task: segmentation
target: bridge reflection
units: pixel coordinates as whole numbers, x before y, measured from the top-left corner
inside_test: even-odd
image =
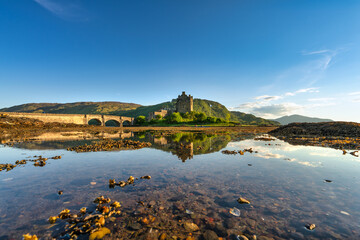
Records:
[[[168,152],[178,157],[178,159],[184,162],[191,159],[196,155],[206,154],[219,151],[227,146],[234,136],[228,135],[221,135],[200,133],[184,132],[172,134],[168,134],[157,132],[142,132],[120,131],[113,131],[109,132],[104,131],[95,133],[83,132],[48,132],[31,138],[26,141],[15,144],[13,147],[29,149],[68,149],[66,148],[85,144],[85,143],[89,144],[96,140],[105,138],[120,139],[129,139],[153,143],[150,147]],[[247,135],[240,138],[236,135],[236,140],[247,139],[252,137]],[[10,142],[8,140],[3,140],[2,143]]]

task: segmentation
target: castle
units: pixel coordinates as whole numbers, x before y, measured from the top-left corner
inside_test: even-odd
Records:
[[[156,116],[159,115],[162,117],[164,117],[172,113],[173,112],[177,112],[181,113],[192,112],[193,110],[193,96],[189,95],[186,95],[185,91],[183,91],[181,95],[180,94],[176,100],[176,107],[175,111],[173,110],[168,110],[162,109],[154,112],[150,112],[148,116],[148,120],[156,119]]]
[[[183,94],[178,96],[176,104],[176,112],[183,113],[189,112],[193,111],[193,97],[190,95],[187,96],[185,93],[185,91],[184,91],[181,93]]]

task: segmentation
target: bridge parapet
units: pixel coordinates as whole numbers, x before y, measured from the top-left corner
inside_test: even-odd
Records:
[[[123,127],[123,122],[128,121],[129,125],[133,125],[134,119],[130,117],[118,116],[110,115],[88,114],[67,114],[45,113],[36,113],[14,112],[0,112],[0,114],[4,114],[11,117],[22,117],[36,119],[48,123],[53,122],[66,123],[70,123],[86,125],[88,124],[90,120],[94,119],[98,121],[101,126],[105,126],[105,122],[112,120],[118,123],[119,127]]]

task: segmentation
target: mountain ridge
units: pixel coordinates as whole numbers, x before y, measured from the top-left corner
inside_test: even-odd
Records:
[[[176,98],[170,101],[148,106],[143,106],[139,104],[110,101],[104,102],[85,102],[63,103],[30,103],[18,105],[7,108],[0,109],[0,111],[7,112],[30,112],[47,113],[80,114],[97,114],[118,115],[130,117],[136,117],[141,115],[146,116],[151,112],[163,109],[175,109],[176,103]],[[217,102],[209,100],[195,98],[193,108],[195,112],[202,112],[209,116],[220,118],[230,121],[238,122],[245,125],[278,125],[278,123],[271,120],[264,119],[253,115],[235,111],[230,111],[223,105]]]
[[[332,122],[335,120],[329,119],[325,119],[321,118],[311,117],[295,114],[291,115],[289,115],[274,119],[270,119],[273,121],[276,121],[280,123],[282,125],[286,125],[292,123],[298,122],[299,123],[311,123],[328,122]]]

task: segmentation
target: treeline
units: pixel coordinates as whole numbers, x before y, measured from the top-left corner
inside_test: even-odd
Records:
[[[226,123],[230,123],[227,120],[220,118],[209,116],[202,112],[198,112],[192,111],[193,112],[181,113],[175,112],[164,117],[160,115],[156,115],[154,120],[147,121],[145,116],[139,116],[135,118],[135,124],[140,125],[166,124],[177,124],[181,123],[198,124],[205,124]]]

